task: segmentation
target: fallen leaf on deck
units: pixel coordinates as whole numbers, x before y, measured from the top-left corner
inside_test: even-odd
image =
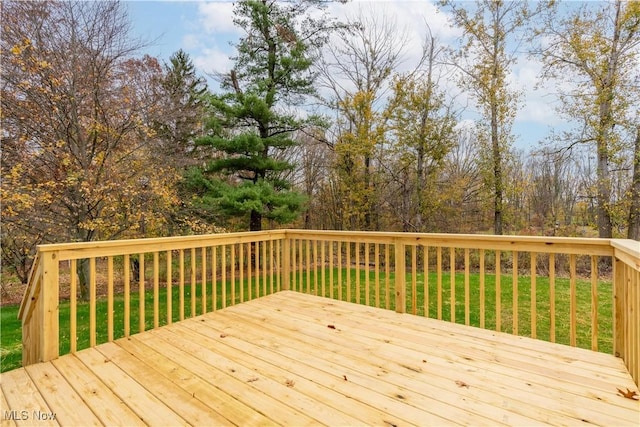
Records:
[[[459,387],[463,387],[467,388],[471,387],[466,383],[465,382],[458,380],[455,381],[455,382]]]
[[[285,383],[286,386],[288,387],[292,387],[296,384],[295,383],[293,380],[286,380]]]
[[[250,378],[246,381],[249,382],[255,382],[259,380],[259,378],[255,377],[251,377],[253,378]]]
[[[633,400],[640,400],[640,395],[635,391],[633,391],[627,388],[626,391],[620,390],[622,389],[617,389],[618,393],[623,397]]]

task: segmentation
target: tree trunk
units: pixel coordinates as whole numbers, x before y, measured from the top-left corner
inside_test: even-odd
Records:
[[[262,229],[262,215],[258,212],[254,210],[252,210],[250,214],[250,231],[261,231]]]
[[[76,271],[78,276],[78,286],[80,293],[80,299],[83,301],[88,301],[89,299],[90,274],[89,269],[89,259],[78,259]]]
[[[492,106],[491,130],[492,152],[493,168],[494,190],[494,234],[499,235],[503,234],[502,212],[503,200],[503,187],[501,151],[499,141],[497,117],[497,106]]]
[[[636,135],[634,151],[633,172],[633,176],[630,193],[630,207],[628,221],[628,227],[627,236],[629,239],[640,240],[640,126],[638,126]]]

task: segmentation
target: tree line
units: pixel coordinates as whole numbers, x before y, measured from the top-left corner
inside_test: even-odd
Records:
[[[245,32],[235,44],[232,70],[213,74],[220,88],[212,91],[184,51],[175,52],[167,62],[143,53],[148,44],[133,37],[125,5],[118,2],[2,2],[2,262],[25,282],[37,244],[186,234],[292,226],[317,229],[372,230],[467,233],[573,235],[640,238],[640,2],[611,1],[586,3],[481,1],[466,3],[444,0],[438,5],[461,34],[457,45],[446,44],[433,35],[426,19],[420,57],[407,65],[407,36],[391,18],[381,18],[364,10],[340,20],[330,15],[323,0],[242,0],[235,3],[234,23]],[[553,97],[560,116],[575,125],[526,152],[516,149],[512,126],[523,97],[508,81],[522,50],[544,64],[539,82],[557,82]],[[476,121],[462,120],[461,94],[473,104],[481,117]],[[81,284],[87,267],[79,263]]]

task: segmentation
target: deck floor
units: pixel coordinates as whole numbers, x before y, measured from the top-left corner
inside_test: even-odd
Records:
[[[58,424],[63,425],[337,425],[531,425],[552,424],[639,425],[640,403],[617,395],[617,387],[638,390],[620,360],[608,355],[444,322],[286,291],[187,320],[53,360],[1,374],[2,425]]]

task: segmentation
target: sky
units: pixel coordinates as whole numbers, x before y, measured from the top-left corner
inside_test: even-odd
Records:
[[[242,35],[242,30],[233,25],[233,3],[228,1],[146,1],[125,1],[132,27],[132,34],[150,43],[145,52],[167,62],[172,53],[182,49],[189,54],[200,74],[229,70],[232,64],[230,58],[234,53],[232,43]],[[352,16],[360,7],[368,13],[393,17],[399,29],[404,29],[410,38],[406,51],[406,64],[410,64],[419,52],[425,29],[424,22],[428,23],[433,34],[443,42],[453,44],[460,35],[460,31],[450,26],[446,13],[439,12],[435,6],[436,0],[389,0],[365,1],[353,0],[345,5],[336,3],[328,5],[328,12],[338,17]],[[554,100],[548,89],[536,89],[535,85],[540,66],[537,62],[522,55],[512,70],[510,81],[512,87],[522,92],[523,96],[512,130],[516,139],[515,144],[516,148],[529,151],[538,147],[541,140],[548,136],[552,127],[559,128],[566,127],[554,109]],[[463,119],[473,119],[479,116],[472,103],[463,102],[468,105],[462,115]]]

